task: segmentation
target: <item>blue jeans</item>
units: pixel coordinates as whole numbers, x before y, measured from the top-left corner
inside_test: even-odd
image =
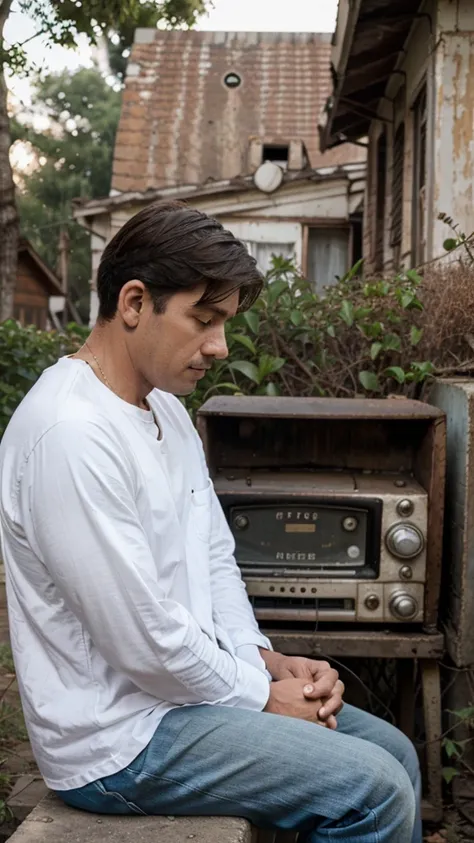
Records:
[[[171,711],[163,719],[146,749],[122,771],[74,790],[59,792],[59,796],[71,806],[99,813],[124,814],[219,815],[245,817],[258,827],[301,830],[308,843],[331,841],[356,843],[422,843],[420,813],[420,776],[416,753],[410,741],[399,731],[384,721],[347,704],[338,717],[338,730],[332,731],[305,721],[282,716],[236,708],[213,706],[182,707]]]

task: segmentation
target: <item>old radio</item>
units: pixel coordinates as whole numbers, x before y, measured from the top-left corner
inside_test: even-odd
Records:
[[[222,397],[209,400],[199,411],[198,424],[216,491],[236,541],[236,555],[257,618],[262,626],[339,623],[435,625],[439,592],[445,461],[445,421],[443,412],[422,402],[399,399],[314,399]]]

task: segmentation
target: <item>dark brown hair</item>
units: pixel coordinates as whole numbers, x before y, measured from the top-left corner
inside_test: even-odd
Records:
[[[201,299],[203,303],[215,303],[227,296],[232,291],[240,290],[239,310],[246,310],[253,304],[261,291],[263,280],[254,258],[250,256],[245,246],[216,220],[179,202],[162,202],[150,205],[127,221],[105,248],[98,270],[97,287],[99,302],[99,319],[110,320],[116,313],[120,289],[130,280],[141,280],[150,294],[156,312],[163,312],[167,301],[173,294],[206,283],[206,289]]]

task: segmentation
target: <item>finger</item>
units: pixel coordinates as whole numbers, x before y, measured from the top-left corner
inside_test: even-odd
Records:
[[[335,716],[334,715],[330,715],[324,722],[325,722],[326,727],[332,730],[336,730],[337,728],[337,721]]]
[[[327,661],[323,661],[311,660],[311,671],[314,678],[318,678],[322,676],[329,671],[334,669],[330,665]]]
[[[338,673],[331,669],[316,681],[304,685],[303,690],[304,696],[309,699],[312,699],[324,697],[330,697],[334,691],[336,684],[338,681]]]
[[[289,669],[290,671],[289,675],[295,678],[306,680],[310,682],[313,680],[313,673],[311,667],[308,663],[302,663],[294,662]]]
[[[336,695],[342,698],[345,691],[345,687],[343,682],[340,680],[338,680],[335,685],[332,693],[329,697],[328,699],[330,699],[334,696]],[[326,702],[326,698],[324,701],[323,699],[323,707]]]
[[[340,695],[336,693],[327,700],[318,712],[318,717],[323,720],[327,720],[328,717],[334,715],[338,714],[341,710],[343,706],[342,699]]]

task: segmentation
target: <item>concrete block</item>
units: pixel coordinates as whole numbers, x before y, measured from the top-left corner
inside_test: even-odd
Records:
[[[28,774],[19,777],[8,799],[8,805],[18,823],[23,822],[28,815],[48,793],[48,789],[40,775]]]
[[[75,810],[65,805],[50,792],[30,814],[10,838],[10,843],[191,843],[251,843],[252,832],[250,824],[245,819],[221,817],[156,817],[98,815]]]

